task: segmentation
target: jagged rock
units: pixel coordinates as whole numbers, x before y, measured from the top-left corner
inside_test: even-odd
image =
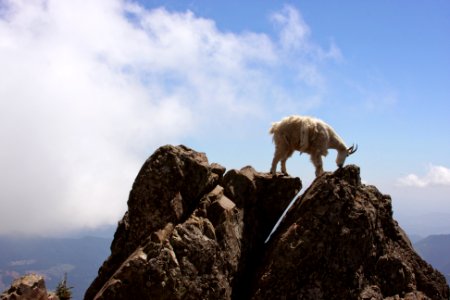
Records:
[[[245,225],[241,245],[241,255],[238,273],[235,280],[233,295],[233,299],[246,299],[249,295],[252,278],[258,265],[262,263],[261,259],[264,252],[264,243],[276,223],[284,211],[295,196],[300,190],[302,186],[301,182],[299,178],[284,177],[274,177],[267,173],[262,173],[256,172],[252,167],[246,166],[239,171],[231,170],[225,174],[223,182],[225,189],[225,195],[234,200],[243,211]]]
[[[160,148],[145,162],[134,183],[128,202],[128,210],[119,224],[111,248],[111,254],[99,271],[99,275],[86,292],[85,299],[267,299],[448,299],[449,291],[442,274],[434,270],[415,253],[407,237],[392,217],[391,199],[373,187],[361,184],[358,166],[349,166],[317,178],[308,190],[297,199],[268,243],[264,243],[283,212],[301,188],[301,179],[256,172],[251,166],[225,172],[225,168],[217,164],[209,164],[206,155],[183,146],[165,146]]]
[[[391,197],[382,194],[374,187],[361,184],[359,168],[355,166],[348,166],[332,174],[328,173],[316,179],[311,186],[292,206],[268,245],[263,264],[253,284],[252,299],[434,299],[449,299],[449,289],[444,277],[416,254],[409,240],[392,216]]]
[[[194,209],[199,199],[207,192],[217,185],[223,174],[225,169],[217,165],[209,165],[206,155],[183,146],[176,147],[170,146],[165,146],[158,149],[144,164],[136,178],[128,200],[128,210],[118,225],[111,248],[111,256],[104,263],[99,271],[99,275],[91,285],[85,295],[86,299],[92,299],[106,282],[129,256],[154,232],[163,228],[169,223],[177,224],[186,219]]]
[[[12,283],[11,287],[0,295],[0,300],[58,300],[58,297],[52,293],[48,293],[45,284],[44,277],[40,275],[32,274],[28,274],[17,279]]]
[[[245,168],[240,171],[232,170],[221,180],[226,169],[217,164],[209,164],[205,155],[194,151],[184,146],[164,146],[157,150],[146,162],[136,178],[128,203],[128,210],[118,227],[111,248],[111,255],[99,270],[99,274],[86,293],[85,299],[239,299],[241,288],[234,288],[243,280],[248,280],[242,274],[251,274],[255,266],[254,262],[256,257],[261,257],[264,241],[288,204],[299,191],[302,184],[298,178],[273,178],[267,174],[262,174],[249,167]]]
[[[230,284],[238,266],[233,257],[239,257],[239,237],[241,225],[238,211],[233,206],[222,207],[223,220],[217,222],[216,227],[206,218],[193,214],[186,221],[175,226],[171,222],[163,229],[154,234],[128,258],[108,281],[94,299],[215,299],[229,299],[232,290]]]

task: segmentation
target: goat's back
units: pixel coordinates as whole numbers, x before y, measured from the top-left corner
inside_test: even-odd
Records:
[[[325,123],[318,119],[312,117],[304,116],[293,115],[288,117],[283,118],[281,121],[272,123],[272,125],[269,132],[272,134],[281,133],[279,134],[284,134],[298,132],[305,129],[310,129],[314,130],[318,125],[320,126]]]

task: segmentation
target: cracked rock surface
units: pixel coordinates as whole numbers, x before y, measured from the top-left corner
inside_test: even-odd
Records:
[[[407,237],[393,218],[390,197],[382,194],[374,187],[361,184],[358,166],[349,166],[321,176],[296,200],[267,244],[265,241],[280,217],[302,187],[300,179],[258,172],[249,166],[226,172],[224,167],[214,163],[210,164],[205,154],[186,147],[166,145],[160,148],[146,161],[137,176],[128,199],[128,210],[119,223],[111,247],[111,255],[106,259],[85,295],[86,299],[322,299],[449,299],[449,289],[444,277],[416,254]]]

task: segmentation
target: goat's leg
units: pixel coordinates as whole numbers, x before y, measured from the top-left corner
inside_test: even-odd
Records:
[[[271,169],[270,171],[272,175],[276,175],[276,168],[279,161],[281,160],[281,170],[283,174],[288,175],[287,173],[286,166],[286,160],[291,156],[294,151],[292,150],[286,151],[285,147],[276,147],[273,160],[272,163]]]
[[[323,165],[321,153],[316,153],[318,152],[311,154],[311,160],[314,165],[316,169],[315,173],[316,177],[320,176],[324,171],[323,170]]]
[[[281,172],[286,175],[288,175],[286,167],[286,162],[289,157],[293,154],[294,150],[290,150],[288,151],[287,151],[281,160]]]
[[[282,157],[282,153],[278,147],[276,147],[272,164],[270,172],[272,175],[276,175],[276,168],[278,163]]]

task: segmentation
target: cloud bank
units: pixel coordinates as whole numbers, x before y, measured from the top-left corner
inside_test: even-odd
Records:
[[[147,9],[132,2],[116,0],[100,1],[81,0],[77,1],[51,0],[33,1],[7,0],[0,3],[0,136],[3,145],[0,154],[0,233],[58,233],[83,227],[90,228],[115,222],[123,215],[130,186],[143,159],[158,145],[177,142],[189,137],[248,120],[267,117],[276,105],[279,109],[317,105],[321,99],[294,98],[295,90],[285,89],[276,75],[284,73],[293,86],[311,88],[315,93],[324,87],[319,65],[325,60],[337,60],[341,54],[334,44],[328,50],[315,45],[311,38],[309,29],[296,9],[287,5],[270,18],[279,31],[277,39],[263,33],[246,32],[240,33],[221,32],[212,20],[198,17],[191,12],[170,12],[163,8]]]
[[[450,186],[450,169],[443,166],[430,165],[428,168],[428,172],[423,176],[419,176],[415,174],[410,174],[404,177],[398,179],[397,184],[400,186],[412,187],[416,187],[423,188],[433,186]]]

